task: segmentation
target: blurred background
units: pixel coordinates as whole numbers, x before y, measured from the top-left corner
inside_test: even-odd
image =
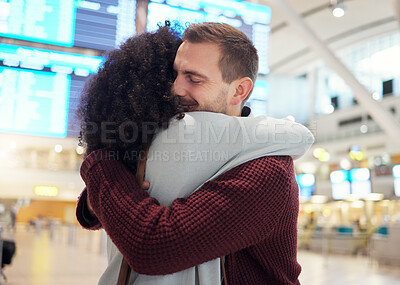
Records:
[[[400,79],[400,0],[259,0],[247,1],[225,0],[112,0],[91,1],[70,0],[0,0],[0,219],[3,248],[13,257],[9,265],[3,253],[4,272],[10,284],[95,284],[106,266],[105,235],[103,231],[91,232],[82,230],[75,219],[76,200],[84,186],[78,173],[84,149],[78,145],[79,123],[75,115],[81,91],[88,76],[96,72],[103,59],[104,52],[115,48],[128,37],[154,28],[166,20],[178,20],[183,23],[209,21],[225,22],[238,28],[248,35],[258,49],[260,60],[259,76],[252,96],[248,103],[255,114],[282,118],[288,116],[305,125],[313,132],[316,141],[309,153],[295,163],[300,192],[299,235],[299,261],[304,269],[300,277],[303,284],[400,284]]]

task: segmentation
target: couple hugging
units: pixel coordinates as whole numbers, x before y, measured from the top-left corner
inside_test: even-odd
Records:
[[[88,229],[105,229],[108,236],[108,266],[98,284],[117,284],[121,263],[127,262],[132,270],[128,284],[211,284],[299,284],[298,278],[301,268],[297,261],[298,186],[296,182],[293,161],[304,154],[314,141],[309,130],[293,121],[262,116],[254,117],[244,104],[252,92],[258,71],[258,59],[257,52],[250,40],[240,31],[226,24],[212,23],[190,24],[181,37],[174,29],[167,25],[151,33],[144,33],[129,39],[118,49],[111,51],[96,75],[90,79],[83,93],[80,111],[82,122],[81,139],[87,150],[81,169],[81,175],[86,185],[78,201],[77,218],[81,225]],[[127,153],[140,155],[123,155]]]

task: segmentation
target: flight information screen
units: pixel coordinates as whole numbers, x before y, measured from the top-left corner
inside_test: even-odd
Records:
[[[156,29],[159,23],[163,24],[165,20],[178,21],[184,25],[191,23],[202,22],[206,21],[227,23],[237,28],[246,34],[253,42],[258,51],[259,59],[259,74],[266,74],[269,72],[268,61],[268,36],[270,29],[269,24],[271,17],[271,11],[269,7],[248,2],[233,0],[193,0],[189,1],[167,0],[152,0],[148,6],[147,30],[152,30]]]
[[[61,1],[55,0],[27,0],[23,1],[11,0],[0,0],[0,34],[8,37],[32,41],[37,41],[45,43],[68,46],[72,46],[74,41],[74,32],[75,14],[76,10],[74,4],[74,0],[65,0]]]
[[[74,46],[104,50],[109,50],[119,45],[122,41],[135,34],[135,24],[136,0],[100,0],[96,1],[58,0],[0,0],[0,35],[6,37],[63,46]]]
[[[88,76],[96,72],[102,61],[102,57],[93,57],[70,53],[52,51],[27,47],[0,44],[0,132],[6,132],[37,135],[43,136],[64,137],[68,135],[76,136],[79,128],[75,115],[79,101],[80,93]]]
[[[66,128],[68,104],[68,97],[70,81],[70,76],[66,74],[54,73],[21,69],[4,67],[0,67],[0,131],[4,132],[25,133],[45,136],[66,137]]]
[[[74,46],[90,48],[101,50],[108,50],[116,47],[125,40],[135,34],[136,30],[135,20],[136,16],[136,0],[98,0],[96,1],[76,1],[76,12],[75,29]]]
[[[258,79],[255,83],[253,91],[250,97],[246,103],[245,105],[251,108],[253,116],[266,115],[267,113],[267,104],[269,92],[269,85],[267,81]]]

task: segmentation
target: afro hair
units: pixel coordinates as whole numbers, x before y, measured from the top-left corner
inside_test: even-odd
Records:
[[[78,114],[81,122],[81,130],[79,139],[80,145],[86,148],[85,156],[97,149],[105,148],[117,154],[116,158],[124,163],[131,171],[136,172],[137,164],[140,154],[151,141],[158,128],[166,128],[171,118],[175,116],[182,117],[177,99],[172,94],[171,89],[176,76],[173,67],[176,52],[182,42],[177,31],[166,23],[166,26],[160,27],[154,32],[146,32],[130,38],[117,49],[110,51],[106,56],[106,60],[97,73],[88,80],[82,93]]]

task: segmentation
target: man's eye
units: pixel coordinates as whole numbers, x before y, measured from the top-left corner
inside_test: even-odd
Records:
[[[196,84],[200,83],[201,81],[196,79],[196,78],[189,77],[190,82]]]

